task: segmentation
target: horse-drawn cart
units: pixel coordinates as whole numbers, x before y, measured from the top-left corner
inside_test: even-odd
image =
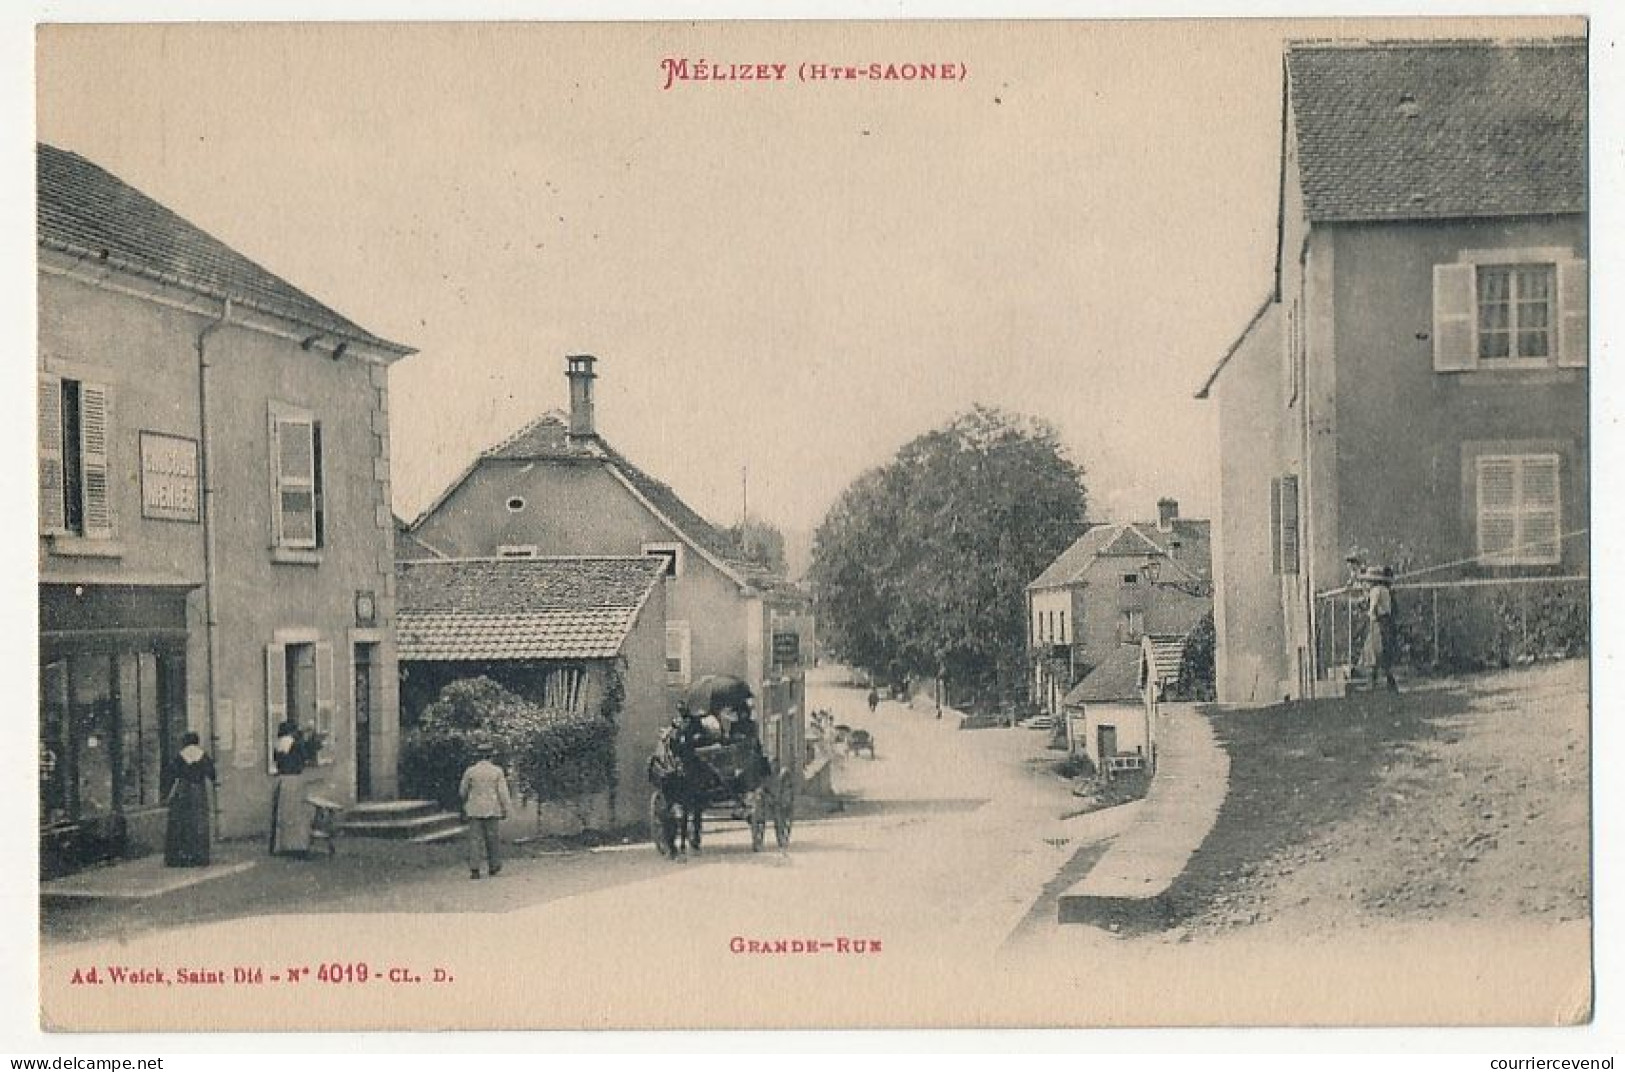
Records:
[[[692,689],[676,721],[663,732],[647,768],[653,789],[648,810],[655,847],[664,857],[679,858],[689,847],[699,852],[705,818],[745,822],[750,830],[752,851],[761,851],[769,823],[781,850],[789,845],[795,805],[795,773],[765,753],[752,714],[750,688],[736,678],[705,678]]]

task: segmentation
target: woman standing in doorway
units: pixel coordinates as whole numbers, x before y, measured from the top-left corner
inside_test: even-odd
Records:
[[[277,773],[273,796],[269,852],[274,855],[308,855],[311,845],[311,835],[314,810],[304,799],[304,772],[309,756],[309,742],[295,722],[289,720],[281,723],[273,749],[273,758]]]
[[[200,737],[196,732],[188,732],[182,736],[182,747],[171,763],[165,850],[165,865],[171,867],[207,866],[210,862],[209,786],[217,782],[212,758],[201,748]]]

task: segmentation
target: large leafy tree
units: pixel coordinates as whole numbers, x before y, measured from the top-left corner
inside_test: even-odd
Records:
[[[783,533],[770,522],[748,518],[731,526],[725,531],[740,558],[783,577],[788,571]]]
[[[1025,639],[1025,586],[1083,531],[1086,497],[1081,468],[1068,458],[1054,429],[1045,422],[980,405],[905,445],[887,465],[864,473],[845,490],[816,531],[811,574],[824,641],[841,659],[887,676],[947,674],[955,683],[985,693],[1015,680],[1021,669]]]

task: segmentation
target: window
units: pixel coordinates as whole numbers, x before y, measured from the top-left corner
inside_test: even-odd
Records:
[[[1306,345],[1306,333],[1301,298],[1295,296],[1287,311],[1286,331],[1282,341],[1283,373],[1282,385],[1284,403],[1289,407],[1299,398]]]
[[[642,544],[642,553],[649,556],[661,558],[666,561],[666,576],[670,578],[680,577],[683,573],[684,562],[683,549],[682,545],[677,543],[656,543],[651,542]]]
[[[1549,359],[1552,353],[1552,336],[1555,264],[1479,266],[1477,272],[1478,357],[1480,361],[1508,359]]]
[[[113,532],[109,474],[109,447],[111,392],[106,385],[48,375],[40,377],[38,436],[40,512],[40,530],[47,534],[75,535],[95,539],[111,539]]]
[[[498,557],[522,559],[534,558],[538,556],[538,546],[531,544],[525,545],[500,545],[497,550]]]
[[[1588,364],[1588,265],[1562,248],[1462,253],[1460,262],[1434,266],[1433,350],[1435,371],[1464,371],[1515,368],[1583,367]]]
[[[1483,565],[1549,565],[1561,562],[1561,515],[1560,458],[1554,454],[1479,456],[1476,461],[1476,482],[1477,552]]]
[[[1143,635],[1144,623],[1144,615],[1141,609],[1127,609],[1122,612],[1121,620],[1119,624],[1119,638],[1121,643],[1138,643]]]
[[[1122,583],[1125,585],[1133,585],[1138,584],[1140,578],[1138,573],[1128,573],[1122,575]]]
[[[526,500],[522,497],[516,496],[508,499],[506,503],[506,509],[510,512],[516,513],[524,511],[527,505]]]
[[[321,747],[318,763],[331,762],[334,724],[334,658],[332,644],[323,641],[303,639],[307,634],[300,631],[297,639],[272,643],[266,650],[267,769],[274,774],[275,769],[272,751],[278,728],[286,720],[293,720],[305,734],[316,734]]]
[[[688,622],[684,621],[666,623],[666,661],[668,686],[685,686],[690,683],[691,671],[691,630]]]
[[[1271,530],[1270,534],[1272,570],[1276,575],[1296,575],[1299,571],[1300,514],[1299,509],[1298,476],[1287,475],[1271,480]]]
[[[270,427],[273,479],[273,547],[289,549],[314,550],[325,545],[321,425],[307,412],[273,406]]]
[[[1066,610],[1059,611],[1059,630],[1058,641],[1063,644],[1068,642],[1067,627],[1067,619]]]

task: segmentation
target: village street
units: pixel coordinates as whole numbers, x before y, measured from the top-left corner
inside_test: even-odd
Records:
[[[1072,852],[1120,831],[1133,806],[1062,820],[1077,805],[1064,782],[1047,773],[1046,734],[1022,729],[959,731],[956,717],[888,701],[870,718],[863,689],[844,686],[844,671],[824,667],[810,675],[808,703],[875,734],[876,757],[841,757],[835,777],[844,811],[798,819],[789,851],[752,853],[743,824],[720,824],[707,836],[704,853],[681,864],[661,860],[647,843],[539,857],[517,852],[499,878],[472,884],[451,847],[428,851],[434,869],[369,858],[374,847],[348,842],[337,859],[302,863],[257,858],[247,871],[137,904],[47,905],[41,984],[53,990],[81,966],[114,964],[165,968],[169,983],[178,968],[264,967],[267,975],[297,964],[366,963],[374,974],[400,964],[424,975],[438,967],[454,976],[458,1007],[465,992],[552,991],[544,1010],[513,1009],[514,1023],[569,1023],[564,1007],[589,995],[649,1015],[642,1005],[665,984],[654,977],[612,997],[642,973],[784,979],[833,973],[848,984],[822,988],[822,1001],[890,978],[919,980],[923,966],[940,967],[939,986],[960,970],[983,974]],[[441,988],[424,984],[391,993],[424,1000],[424,1016],[456,1018]],[[223,995],[222,1011],[238,1024],[268,1010],[228,1000],[234,985],[196,987],[200,1000]],[[750,952],[809,939],[821,946],[818,953]],[[76,999],[113,998],[113,990],[80,989]],[[286,981],[265,991],[273,999],[299,990]],[[577,967],[567,980],[549,967],[564,962]],[[889,1022],[879,1008],[851,1016]],[[705,1022],[725,1022],[724,1009],[712,1009]]]

